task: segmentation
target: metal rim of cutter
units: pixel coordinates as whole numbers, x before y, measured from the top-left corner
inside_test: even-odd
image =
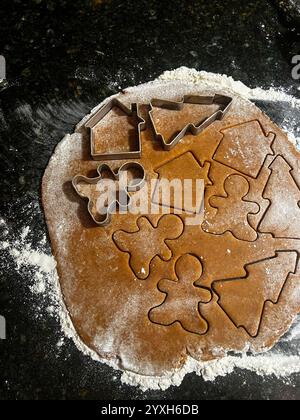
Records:
[[[104,226],[108,225],[111,221],[111,213],[112,207],[116,204],[124,211],[129,209],[133,200],[129,194],[131,192],[136,192],[142,189],[146,181],[146,172],[144,166],[139,163],[135,162],[127,162],[120,167],[117,171],[113,171],[110,166],[106,164],[102,164],[97,168],[97,172],[99,176],[95,178],[89,178],[85,176],[81,175],[76,175],[72,181],[72,185],[77,194],[83,199],[88,201],[88,211],[91,217],[95,223],[99,226]],[[128,196],[128,202],[126,206],[120,204],[118,200],[112,203],[107,209],[106,216],[103,221],[100,221],[95,218],[92,211],[92,200],[79,192],[77,185],[81,180],[91,185],[95,185],[105,178],[103,178],[102,173],[105,171],[109,172],[114,178],[118,182],[122,173],[131,169],[139,170],[141,172],[142,176],[138,183],[134,185],[128,186],[125,190]]]
[[[216,121],[221,121],[228,112],[233,102],[233,98],[225,95],[215,94],[214,96],[210,96],[188,95],[184,96],[182,100],[178,102],[160,99],[153,99],[150,103],[151,110],[149,112],[150,121],[155,134],[156,139],[161,142],[164,149],[168,151],[172,150],[186,135],[190,133],[195,136],[198,135]],[[197,125],[191,123],[184,127],[175,137],[171,142],[167,142],[163,135],[156,130],[153,114],[153,108],[155,107],[177,111],[181,111],[185,104],[208,105],[213,105],[215,104],[220,105],[220,109]]]
[[[94,160],[117,160],[134,159],[138,159],[142,157],[142,146],[141,133],[146,127],[146,121],[139,116],[139,106],[136,104],[131,104],[131,108],[129,108],[116,98],[113,98],[106,104],[101,107],[85,124],[86,128],[90,129],[90,141],[91,155]],[[136,116],[137,120],[136,129],[136,134],[137,138],[138,146],[137,150],[124,152],[95,153],[95,139],[93,129],[115,106],[120,109],[129,117]]]

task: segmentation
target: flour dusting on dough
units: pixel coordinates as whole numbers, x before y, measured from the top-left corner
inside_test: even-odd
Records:
[[[1,218],[0,223],[1,233],[0,250],[7,255],[9,264],[13,264],[17,273],[24,274],[32,273],[31,280],[27,287],[43,309],[60,322],[61,332],[57,347],[63,347],[66,338],[71,338],[80,351],[96,360],[110,365],[118,370],[116,363],[101,359],[97,354],[84,345],[76,333],[62,299],[54,258],[49,254],[46,236],[36,244],[32,245],[30,226],[25,226],[17,238],[12,234],[6,221]],[[219,377],[223,377],[231,373],[237,368],[254,372],[260,376],[273,375],[279,378],[286,378],[295,373],[300,373],[300,350],[293,354],[285,354],[275,349],[264,355],[255,356],[239,355],[232,355],[209,362],[198,362],[190,358],[181,369],[164,377],[146,377],[127,372],[123,373],[122,382],[133,386],[137,386],[144,391],[151,389],[159,389],[164,390],[172,386],[179,386],[187,373],[194,372],[206,381],[213,381]],[[249,99],[285,102],[289,108],[299,112],[300,108],[300,100],[292,97],[283,91],[255,89],[250,89],[241,82],[235,81],[230,77],[204,72],[199,72],[193,69],[181,68],[173,71],[166,72],[157,80],[149,84],[154,85],[163,81],[180,81],[195,84],[201,89],[219,89],[228,91]],[[298,146],[300,139],[296,122],[291,118],[285,120],[281,126],[288,134],[291,141]],[[299,316],[292,329],[281,341],[296,344],[300,337],[300,318]],[[112,345],[110,338],[98,336],[97,341],[105,338],[108,352]],[[32,205],[31,213],[37,215],[41,211],[37,203]],[[65,147],[63,142],[60,147]],[[130,87],[128,91],[135,89]],[[67,228],[62,226],[63,231]],[[146,90],[148,85],[144,85]],[[228,248],[228,253],[232,252]]]

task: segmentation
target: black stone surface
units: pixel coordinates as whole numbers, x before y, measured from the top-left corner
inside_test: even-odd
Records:
[[[0,84],[0,145],[1,195],[0,214],[16,237],[24,225],[30,225],[32,241],[37,242],[46,231],[42,213],[37,206],[39,202],[41,177],[56,144],[94,106],[107,96],[123,88],[153,79],[163,71],[183,66],[231,75],[252,87],[282,87],[299,97],[299,83],[291,78],[291,58],[300,51],[298,19],[292,20],[279,11],[277,1],[203,0],[128,0],[92,1],[2,0],[0,11],[0,53],[7,58],[7,81]],[[46,312],[47,302],[36,302],[28,292],[28,283],[31,273],[17,273],[13,262],[1,251],[0,271],[0,314],[5,316],[7,321],[7,340],[0,342],[0,399],[179,399],[300,399],[300,376],[295,375],[287,381],[271,377],[265,378],[243,371],[237,371],[212,383],[206,383],[194,374],[188,375],[179,388],[173,387],[164,392],[152,391],[145,393],[119,383],[120,374],[94,362],[80,353],[71,341],[59,350],[56,346],[59,326]],[[261,107],[280,124],[286,116],[285,108],[261,102]],[[36,305],[42,305],[43,316],[35,317]],[[289,345],[282,343],[278,347],[282,351]]]
[[[285,19],[293,24],[299,25],[300,23],[300,4],[298,0],[275,0],[275,3],[282,12],[285,17]]]

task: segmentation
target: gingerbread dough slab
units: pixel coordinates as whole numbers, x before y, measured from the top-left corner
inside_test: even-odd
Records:
[[[197,87],[175,82],[162,82],[128,90],[117,96],[128,108],[134,103],[139,105],[140,117],[146,121],[147,128],[141,132],[142,158],[134,160],[146,170],[146,186],[161,179],[201,179],[204,186],[204,219],[201,225],[187,224],[192,208],[182,208],[181,214],[152,214],[146,211],[141,214],[114,214],[107,226],[98,226],[90,216],[87,201],[78,195],[72,186],[72,179],[79,174],[88,178],[96,178],[99,164],[107,163],[115,173],[125,161],[95,162],[90,155],[90,134],[82,122],[74,135],[65,137],[58,146],[45,172],[42,191],[44,208],[64,300],[76,330],[84,343],[104,359],[117,361],[119,368],[145,375],[162,376],[184,364],[188,356],[203,360],[221,357],[229,351],[242,352],[246,351],[261,352],[271,348],[289,328],[300,309],[300,274],[299,269],[300,227],[300,155],[281,130],[253,104],[239,97],[234,97],[231,109],[221,121],[216,121],[198,135],[187,134],[171,151],[164,150],[155,137],[149,121],[149,104],[154,97],[177,102],[186,95],[200,95],[229,94],[225,92],[197,91]],[[215,109],[193,105],[176,112],[154,109],[154,123],[169,139],[186,125],[208,117]],[[130,130],[124,129],[124,116],[113,111],[97,128],[97,145],[102,150],[101,139],[112,147],[116,129],[117,152],[123,142],[125,151]],[[161,199],[157,204],[161,209],[166,207]],[[101,189],[94,188],[94,192],[101,195]]]

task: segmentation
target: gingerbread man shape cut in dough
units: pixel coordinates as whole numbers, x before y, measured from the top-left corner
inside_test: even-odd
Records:
[[[138,230],[133,232],[118,231],[114,234],[113,238],[116,245],[121,251],[130,254],[130,266],[135,275],[140,279],[144,280],[148,278],[150,273],[150,266],[151,262],[156,256],[160,257],[163,261],[169,261],[172,257],[172,253],[166,242],[167,241],[178,239],[182,234],[184,230],[184,225],[179,216],[173,215],[164,215],[159,221],[156,227],[145,217],[139,218],[137,222]]]
[[[188,332],[200,335],[206,334],[209,328],[207,321],[202,316],[200,310],[200,303],[206,304],[210,302],[212,298],[212,294],[208,289],[195,285],[202,276],[203,268],[199,259],[192,255],[188,254],[179,258],[176,263],[175,270],[178,281],[163,279],[158,284],[158,288],[161,292],[166,294],[166,298],[161,305],[150,310],[149,315],[151,322],[164,326],[171,326],[177,322]]]
[[[209,202],[211,206],[217,209],[217,213],[209,223],[207,229],[210,233],[219,234],[223,234],[228,231],[229,231],[238,239],[251,242],[257,240],[257,232],[250,226],[248,219],[249,214],[258,214],[260,210],[259,204],[245,200],[250,190],[250,185],[246,178],[239,175],[231,175],[225,180],[224,187],[226,193],[226,197],[214,196],[212,197]]]

